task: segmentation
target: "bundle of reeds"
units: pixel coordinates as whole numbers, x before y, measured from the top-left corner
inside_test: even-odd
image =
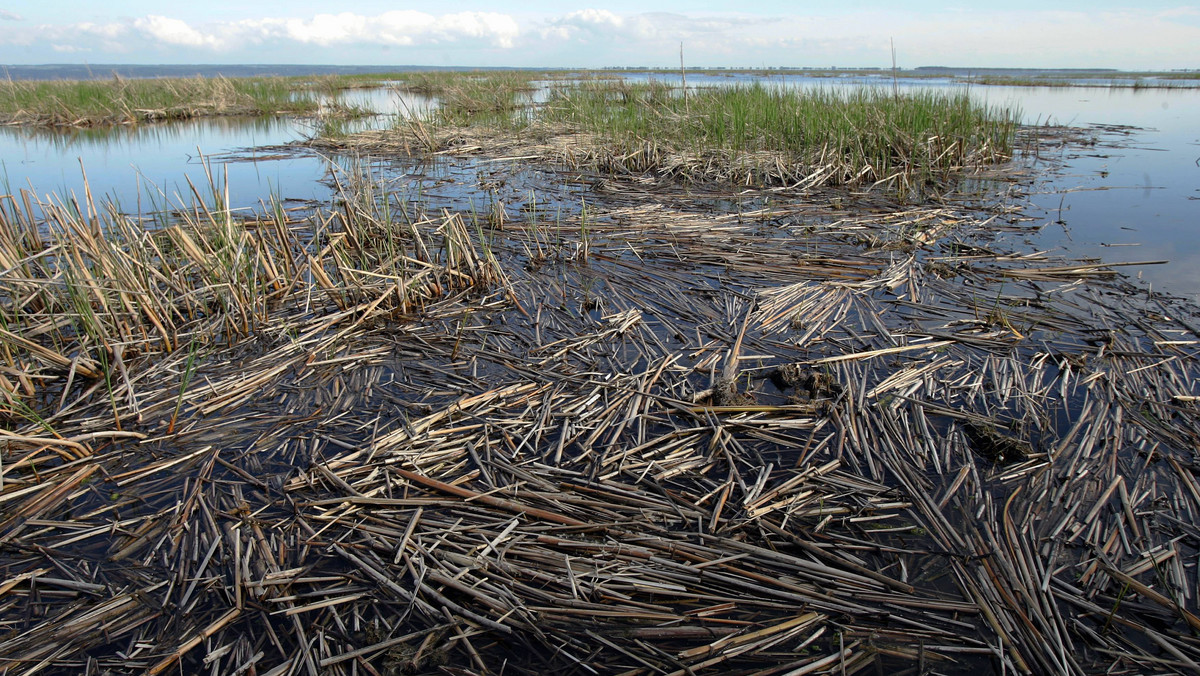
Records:
[[[414,312],[432,300],[465,289],[486,288],[501,279],[497,265],[459,215],[428,216],[399,210],[358,181],[338,182],[340,207],[308,214],[299,221],[275,203],[257,217],[246,218],[228,207],[227,188],[210,175],[210,194],[204,196],[193,186],[194,201],[164,227],[148,228],[143,220],[120,213],[110,204],[97,207],[88,191],[85,201],[36,201],[28,190],[7,199],[0,213],[0,332],[7,365],[21,374],[16,383],[5,380],[5,395],[16,410],[37,410],[39,405],[21,403],[24,397],[43,402],[49,391],[65,399],[101,380],[110,391],[123,384],[132,402],[136,377],[125,368],[129,356],[170,355],[192,341],[226,346],[286,319],[307,321],[334,311],[332,322]]]

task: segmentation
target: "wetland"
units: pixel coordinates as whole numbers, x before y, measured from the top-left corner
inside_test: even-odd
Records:
[[[286,85],[312,108],[267,115],[170,120],[14,116],[0,132],[7,181],[0,214],[0,654],[10,673],[668,673],[1138,673],[1200,671],[1200,491],[1195,243],[1199,92],[1187,87],[987,86],[949,79],[718,73],[656,74],[487,72],[363,76],[365,87]]]

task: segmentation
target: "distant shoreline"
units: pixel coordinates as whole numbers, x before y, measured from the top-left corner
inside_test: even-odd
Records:
[[[0,65],[0,77],[16,80],[74,80],[107,79],[117,75],[124,78],[301,76],[373,74],[425,71],[515,70],[570,70],[668,72],[672,69],[651,66],[583,68],[561,67],[525,68],[485,66],[369,65],[226,64],[36,64],[32,65]],[[977,68],[946,66],[921,66],[897,71],[900,77],[926,78],[940,76],[1027,77],[1034,74],[1052,78],[1106,77],[1125,78],[1143,75],[1192,73],[1188,70],[1157,71],[1126,71],[1109,68],[1005,68],[999,67]],[[785,72],[790,73],[819,72],[892,72],[886,68],[777,66],[762,68],[715,67],[688,67],[697,72]]]
[[[377,66],[302,65],[284,64],[39,64],[35,65],[0,65],[0,75],[15,80],[47,80],[62,79],[73,80],[106,79],[117,75],[127,78],[202,77],[240,77],[346,75],[445,70],[512,70],[505,68],[480,68],[409,65]]]

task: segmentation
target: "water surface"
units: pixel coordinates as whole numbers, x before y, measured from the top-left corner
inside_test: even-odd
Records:
[[[152,202],[175,201],[176,195],[190,202],[189,181],[207,195],[210,174],[223,190],[227,174],[230,203],[236,207],[249,207],[272,198],[303,200],[328,198],[329,190],[321,181],[332,170],[328,160],[318,154],[283,147],[316,136],[323,130],[321,118],[265,118],[219,117],[116,127],[52,130],[21,127],[0,127],[0,155],[7,184],[6,193],[32,189],[40,199],[68,197],[84,198],[84,175],[95,199],[111,199],[129,212],[153,208]],[[342,130],[351,132],[391,125],[397,115],[427,114],[434,102],[428,97],[402,93],[389,87],[347,90],[333,98],[340,104],[357,106],[377,113],[343,123]]]
[[[1061,158],[1065,164],[1061,173],[1049,177],[1033,196],[1037,216],[1049,224],[1033,240],[1039,248],[1053,248],[1109,261],[1171,260],[1168,265],[1129,268],[1127,272],[1142,279],[1154,289],[1200,299],[1200,130],[1193,121],[1200,119],[1200,90],[1165,89],[1039,88],[1012,91],[1006,95],[1019,99],[1028,117],[1041,110],[1042,119],[1069,125],[1130,125],[1136,129],[1096,129],[1097,146],[1083,150],[1067,148]]]
[[[795,74],[758,75],[746,73],[688,74],[687,84],[698,87],[758,81],[805,89],[876,86],[884,88],[962,90],[983,103],[1019,108],[1027,125],[1061,125],[1092,128],[1097,144],[1090,148],[1065,148],[1051,158],[1063,163],[1061,169],[1045,175],[1033,189],[1031,214],[1040,228],[1029,241],[1032,246],[1061,253],[1116,262],[1170,260],[1165,265],[1127,267],[1124,271],[1150,288],[1200,300],[1200,126],[1200,89],[1186,82],[1167,88],[1143,88],[1127,86],[1027,87],[970,85],[947,77],[893,81],[885,76],[849,73],[834,78]],[[627,77],[634,81],[656,80],[679,85],[679,74],[636,73]]]

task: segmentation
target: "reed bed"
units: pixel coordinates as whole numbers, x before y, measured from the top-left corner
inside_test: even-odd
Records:
[[[520,114],[530,106],[529,95],[535,90],[534,81],[546,76],[543,72],[524,70],[498,70],[494,71],[424,71],[405,74],[401,77],[399,86],[409,91],[434,97],[442,103],[435,117],[434,124],[453,126],[484,124],[510,129],[524,116]]]
[[[1078,80],[1065,79],[1063,75],[1052,74],[1032,77],[998,75],[976,76],[964,79],[974,85],[1025,87],[1050,87],[1054,88],[1077,87],[1116,89],[1183,89],[1198,86],[1192,81],[1198,78],[1183,73],[1146,75],[1113,73],[1101,80],[1095,76],[1082,78]]]
[[[0,203],[0,269],[4,270],[0,298],[0,337],[8,366],[20,373],[17,382],[2,380],[10,411],[40,420],[37,412],[50,390],[66,401],[76,380],[101,380],[110,393],[121,379],[132,388],[126,357],[170,354],[190,343],[229,344],[267,329],[282,316],[318,314],[332,302],[336,322],[366,309],[404,314],[446,294],[496,282],[499,271],[460,216],[398,213],[361,181],[338,182],[338,205],[296,220],[278,204],[264,205],[263,213],[248,219],[227,208],[227,186],[212,180],[206,196],[193,186],[194,201],[163,228],[121,213],[112,204],[97,205],[91,200],[38,202],[27,190]]]
[[[659,84],[587,83],[555,90],[543,113],[549,120],[565,122],[606,139],[607,144],[589,160],[606,171],[684,171],[687,164],[730,166],[750,184],[794,184],[820,171],[825,185],[895,184],[903,192],[920,192],[923,186],[967,168],[989,165],[1010,158],[1019,115],[1016,111],[973,104],[965,93],[915,92],[900,94],[879,88],[860,88],[845,92],[829,89],[806,91],[758,83],[679,92]],[[706,167],[699,176],[716,172]]]
[[[394,130],[314,141],[314,145],[367,152],[487,153],[493,156],[533,157],[565,167],[618,176],[647,176],[669,181],[799,189],[846,186],[885,190],[915,202],[948,191],[966,172],[979,171],[1011,158],[1017,135],[1019,111],[974,104],[965,93],[919,92],[897,93],[872,87],[843,92],[827,89],[808,91],[759,84],[712,87],[687,92],[662,82],[636,83],[603,79],[551,85],[546,103],[525,107],[504,87],[483,86],[481,90],[446,104],[428,120],[405,120]],[[503,100],[497,104],[490,103],[489,95]]]
[[[789,77],[830,79],[841,78],[877,78],[890,83],[894,77],[905,81],[943,79],[982,85],[1013,86],[1059,86],[1116,88],[1133,87],[1153,88],[1164,84],[1162,80],[1186,81],[1200,79],[1200,71],[1192,70],[1160,71],[1123,71],[1111,69],[994,69],[979,69],[964,73],[951,68],[921,68],[913,69],[869,68],[689,68],[685,72],[711,77],[732,77],[748,75],[767,79]],[[588,72],[613,79],[631,75],[652,76],[672,78],[680,74],[679,68],[629,68]]]
[[[303,115],[321,111],[325,114],[360,115],[364,112],[323,102],[316,89],[329,89],[333,80],[314,86],[305,86],[295,78],[186,78],[130,79],[115,77],[109,80],[63,81],[0,81],[0,124],[47,126],[96,126],[138,123],[209,116]]]
[[[455,159],[425,170],[444,195],[459,176],[467,194],[490,193],[490,214],[455,211],[434,191],[345,177],[337,206],[302,215],[275,207],[238,218],[207,197],[159,230],[137,229],[102,207],[62,207],[36,228],[22,198],[4,207],[3,467],[0,471],[0,653],[10,673],[91,672],[574,674],[1134,673],[1195,671],[1200,660],[1198,607],[1197,332],[1189,305],[1130,288],[1112,267],[1007,249],[994,236],[1031,227],[1000,201],[991,210],[955,203],[905,207],[875,195],[847,210],[838,194],[772,191],[738,209],[714,209],[748,196],[640,180],[590,176],[587,190],[516,163]]]

